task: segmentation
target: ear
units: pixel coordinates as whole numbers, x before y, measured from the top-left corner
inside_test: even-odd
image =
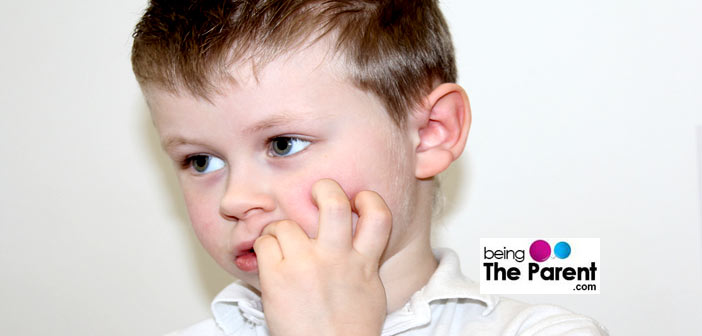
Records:
[[[416,165],[415,174],[417,178],[424,179],[433,177],[448,168],[451,163],[459,157],[465,146],[471,122],[471,114],[469,102],[467,95],[461,86],[453,83],[444,83],[437,87],[428,95],[422,109],[411,116],[410,128],[417,143],[416,150]]]

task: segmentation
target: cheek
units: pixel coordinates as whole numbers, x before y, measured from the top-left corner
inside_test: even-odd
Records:
[[[305,173],[297,175],[295,179],[280,190],[287,190],[281,202],[288,220],[293,220],[301,226],[308,236],[315,238],[317,233],[319,213],[318,209],[314,203],[311,196],[313,184],[319,180],[325,178],[330,178],[339,183],[350,201],[359,191],[369,189],[361,178],[355,173],[352,165],[348,165],[349,170],[327,169],[323,170],[319,169]],[[354,212],[353,217],[354,228],[358,217]]]
[[[219,212],[218,201],[209,199],[206,194],[200,194],[193,192],[183,192],[190,221],[194,231],[197,237],[205,249],[212,254],[217,250],[217,237],[221,237],[222,233],[222,228],[218,225],[219,221]]]

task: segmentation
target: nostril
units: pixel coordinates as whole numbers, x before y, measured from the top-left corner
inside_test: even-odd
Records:
[[[239,218],[235,216],[228,214],[220,210],[220,215],[226,220],[234,222],[238,222],[239,220]]]

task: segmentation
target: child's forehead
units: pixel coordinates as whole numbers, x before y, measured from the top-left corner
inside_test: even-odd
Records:
[[[201,70],[202,76],[209,89],[196,91],[181,81],[175,81],[164,86],[157,82],[142,82],[142,89],[146,95],[156,92],[164,91],[173,96],[186,97],[211,102],[222,96],[226,95],[237,88],[256,86],[265,81],[266,77],[276,77],[285,79],[283,83],[292,83],[300,79],[314,77],[318,79],[322,78],[339,83],[352,84],[349,70],[347,66],[344,53],[334,48],[333,33],[318,39],[310,39],[293,46],[286,50],[275,50],[262,46],[244,55],[240,55],[237,59],[228,61],[222,68],[213,63],[211,68]]]
[[[190,90],[184,85],[177,85],[173,87],[165,87],[159,86],[155,83],[146,83],[141,87],[147,98],[148,105],[156,105],[176,98],[218,105],[239,92],[245,91],[254,93],[269,90],[283,94],[288,91],[302,87],[310,87],[323,82],[325,87],[331,91],[347,91],[349,85],[353,85],[348,76],[340,55],[333,51],[327,38],[312,43],[308,43],[270,58],[265,55],[250,55],[228,65],[218,79],[212,81],[213,89],[205,94],[198,94]],[[290,96],[291,99],[302,98],[298,96]]]
[[[153,112],[153,107],[165,114],[169,110],[175,109],[182,110],[185,105],[190,109],[200,109],[204,106],[221,110],[236,111],[252,111],[247,115],[242,115],[246,120],[240,120],[247,123],[258,122],[255,117],[260,114],[268,114],[274,110],[277,117],[273,121],[293,120],[318,117],[325,113],[317,106],[325,106],[329,112],[336,101],[351,101],[361,107],[376,110],[380,113],[387,114],[384,106],[378,97],[356,86],[348,78],[339,55],[333,52],[327,41],[319,41],[286,53],[266,62],[256,62],[254,58],[250,58],[246,61],[233,64],[229,67],[230,80],[219,82],[216,93],[207,97],[199,97],[184,89],[169,93],[164,90],[144,90]]]
[[[288,50],[271,55],[264,50],[241,59],[228,66],[227,72],[230,77],[227,83],[236,85],[257,84],[267,75],[274,75],[278,77],[287,77],[291,78],[298,77],[323,76],[338,82],[349,82],[348,70],[344,65],[343,53],[339,52],[333,48],[333,41],[327,38],[317,40],[307,41]]]

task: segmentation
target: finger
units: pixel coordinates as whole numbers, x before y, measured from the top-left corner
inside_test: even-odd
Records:
[[[348,198],[339,184],[330,179],[323,179],[316,182],[312,188],[312,197],[319,210],[319,225],[317,239],[318,243],[327,248],[334,249],[351,249],[352,234],[352,217],[351,207]]]
[[[379,260],[387,245],[392,227],[392,215],[390,209],[380,195],[372,191],[361,191],[354,197],[353,201],[354,209],[359,215],[356,227],[356,233],[353,239],[353,248],[358,252],[362,254],[373,258]]]
[[[277,240],[274,236],[268,235],[262,235],[255,240],[253,248],[256,254],[259,271],[268,269],[274,265],[279,264],[282,260],[282,254]]]
[[[301,252],[306,250],[309,242],[309,238],[302,228],[295,222],[290,220],[284,220],[271,223],[264,228],[262,235],[269,235],[275,237],[280,247],[283,259],[291,257]]]

